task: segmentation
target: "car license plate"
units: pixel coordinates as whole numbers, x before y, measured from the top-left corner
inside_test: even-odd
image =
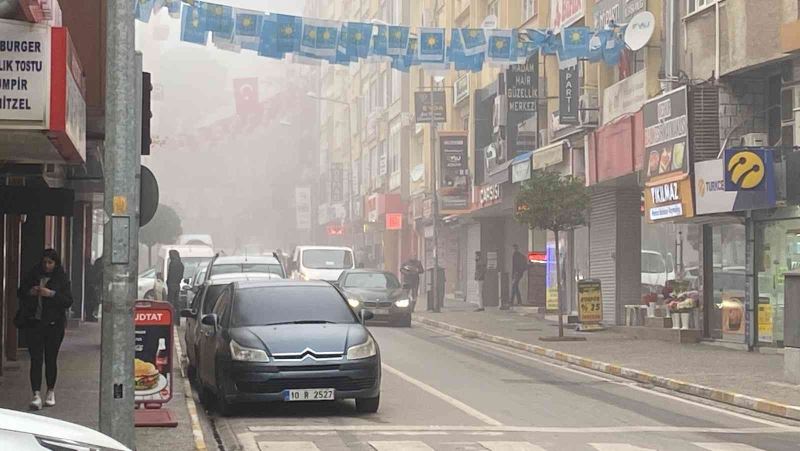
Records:
[[[291,390],[284,390],[283,395],[284,401],[329,401],[335,399],[335,389],[293,389]]]
[[[374,309],[373,312],[376,315],[388,315],[389,313],[389,309],[381,308],[377,308],[379,309]]]

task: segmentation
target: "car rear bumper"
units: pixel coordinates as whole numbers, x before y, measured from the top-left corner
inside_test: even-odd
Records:
[[[227,401],[238,403],[284,401],[283,392],[289,389],[335,389],[335,399],[372,398],[380,395],[381,371],[379,357],[374,357],[360,362],[330,362],[321,362],[309,365],[290,364],[286,365],[264,364],[254,364],[238,362],[230,362],[224,366],[221,393]]]

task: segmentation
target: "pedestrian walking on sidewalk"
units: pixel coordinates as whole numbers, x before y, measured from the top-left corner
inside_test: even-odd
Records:
[[[527,269],[527,261],[524,255],[519,250],[519,246],[516,244],[513,245],[512,264],[512,289],[511,304],[514,305],[516,299],[517,304],[522,304],[522,298],[519,285]]]
[[[172,305],[176,312],[180,310],[181,306],[178,305],[180,296],[180,286],[184,276],[184,266],[181,260],[180,253],[176,250],[173,249],[169,251],[169,260],[166,284],[167,286],[168,302]],[[177,321],[179,321],[179,316],[175,315]]]
[[[412,305],[411,311],[415,311],[415,306],[417,301],[420,281],[420,275],[424,273],[424,268],[422,264],[415,255],[414,255],[401,266],[401,273],[403,277],[403,282],[409,286],[410,294]]]
[[[99,306],[101,305],[103,284],[103,259],[102,256],[96,259],[92,265],[88,268],[86,280],[87,292],[84,315],[85,320],[91,322],[96,322],[98,319],[97,315]]]
[[[475,256],[475,273],[474,278],[477,283],[478,287],[478,303],[479,307],[474,311],[481,312],[485,310],[483,295],[483,287],[487,269],[486,264],[482,256],[481,251],[476,251]]]
[[[35,410],[41,409],[43,404],[41,395],[42,375],[42,366],[45,366],[47,390],[44,406],[55,406],[55,389],[57,377],[57,359],[59,350],[65,334],[66,320],[66,311],[71,307],[73,300],[70,284],[57,252],[52,249],[46,249],[43,254],[41,262],[34,266],[22,281],[17,294],[20,301],[21,314],[26,320],[25,332],[30,356],[30,379],[33,396],[30,407]]]

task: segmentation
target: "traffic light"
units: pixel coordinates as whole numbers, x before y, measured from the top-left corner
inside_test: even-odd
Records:
[[[151,141],[151,121],[152,117],[151,104],[151,95],[153,88],[151,78],[151,73],[147,72],[142,72],[142,109],[141,132],[141,155],[150,155]]]

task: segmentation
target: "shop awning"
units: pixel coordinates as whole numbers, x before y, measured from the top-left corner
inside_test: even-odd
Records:
[[[530,151],[516,156],[511,162],[511,183],[518,183],[530,179],[532,167],[531,166],[531,162],[533,151]]]
[[[2,185],[0,189],[0,213],[9,214],[22,214],[72,217],[74,208],[74,191],[70,189],[41,187],[11,186]]]

